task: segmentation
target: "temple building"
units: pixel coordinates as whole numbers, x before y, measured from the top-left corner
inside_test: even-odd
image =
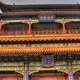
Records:
[[[20,5],[11,5],[0,3],[0,12],[1,10],[0,17],[0,80],[80,80],[80,4],[46,4]]]

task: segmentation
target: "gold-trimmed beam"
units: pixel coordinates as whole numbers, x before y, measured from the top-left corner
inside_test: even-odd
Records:
[[[75,22],[80,21],[80,19],[64,19],[64,23],[66,23],[74,21]],[[57,22],[61,23],[61,19],[56,19],[55,22]]]
[[[38,23],[39,21],[39,19],[25,19],[23,20],[3,20],[2,25],[9,23],[16,22],[28,23],[28,25],[30,21],[33,25],[33,23]],[[80,21],[80,19],[64,19],[64,20],[65,23],[73,21],[77,22],[75,21]],[[61,19],[56,19],[55,22],[61,23]]]
[[[2,24],[4,25],[5,24],[16,22],[27,23],[28,25],[30,21],[32,23],[36,23],[40,22],[36,19],[26,19],[24,20],[3,20]]]

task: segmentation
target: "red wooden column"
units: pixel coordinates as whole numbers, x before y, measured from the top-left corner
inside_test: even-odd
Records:
[[[28,25],[29,23],[28,34],[30,34],[32,33],[32,27],[31,29],[32,22],[30,18],[28,22],[27,20]]]
[[[62,33],[66,33],[65,23],[64,18],[61,19],[62,29]]]
[[[2,18],[0,21],[0,31],[1,33],[3,23]]]
[[[29,28],[28,33],[31,34],[32,32],[31,23],[29,23]]]

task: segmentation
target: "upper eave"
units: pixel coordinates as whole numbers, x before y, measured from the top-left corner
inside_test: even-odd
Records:
[[[5,6],[9,7],[10,5],[10,7],[21,8],[27,8],[40,7],[44,7],[49,6],[47,7],[52,6],[68,6],[66,7],[71,6],[76,6],[76,5],[80,6],[80,4],[78,3],[58,3],[46,4],[30,4],[22,5],[18,5],[12,4],[14,5],[7,4],[0,2],[0,7],[4,7]]]
[[[26,12],[28,11],[23,12],[25,11],[21,12],[5,12],[2,14],[0,14],[0,16],[12,16],[25,15],[33,15],[46,14],[80,14],[80,10],[76,11],[73,10],[69,11],[71,10],[67,11],[62,11],[58,10],[56,11],[30,11]]]
[[[64,3],[60,4],[56,3],[58,4],[54,3],[56,4],[36,4],[22,5],[12,5],[0,3],[0,8],[1,8],[3,12],[16,12],[20,11],[18,12],[22,11],[40,11],[41,10],[44,11],[44,9],[49,10],[47,11],[52,10],[63,10],[63,11],[67,10],[71,10],[75,11],[75,10],[79,11],[80,9],[80,4],[76,3],[78,4],[72,4],[74,3],[70,4],[72,3],[68,4],[65,3],[63,4]],[[38,10],[38,9],[39,9],[39,10]]]

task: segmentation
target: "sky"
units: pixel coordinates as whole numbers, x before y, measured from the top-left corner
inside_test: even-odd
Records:
[[[14,3],[18,5],[31,4],[45,4],[49,3],[47,4],[58,3],[80,3],[80,0],[0,0],[0,2],[2,2],[8,4],[13,4]]]

